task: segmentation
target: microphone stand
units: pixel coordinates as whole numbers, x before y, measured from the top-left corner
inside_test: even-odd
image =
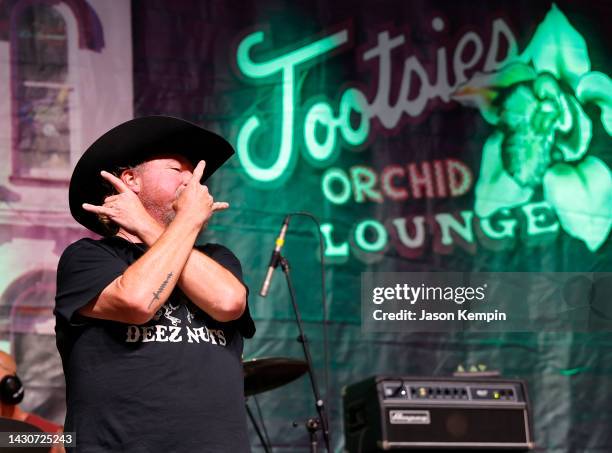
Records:
[[[248,416],[256,433],[259,438],[265,453],[270,453],[270,451],[267,443],[251,410],[249,406],[247,401],[245,401],[245,405],[247,413]]]
[[[318,415],[318,419],[309,418],[306,423],[306,427],[309,433],[311,442],[310,447],[311,453],[317,453],[317,440],[316,431],[320,429],[323,433],[323,437],[327,451],[330,452],[329,425],[324,402],[320,395],[316,379],[313,370],[313,363],[307,339],[304,333],[302,320],[296,300],[295,293],[290,274],[290,269],[288,261],[279,253],[279,263],[285,275],[296,320],[299,332],[298,340],[302,345],[304,354],[308,367],[308,371],[312,389],[315,400],[315,404]]]

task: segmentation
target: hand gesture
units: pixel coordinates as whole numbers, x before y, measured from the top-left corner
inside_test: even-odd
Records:
[[[187,221],[194,222],[200,229],[206,224],[214,212],[229,208],[228,202],[215,202],[212,196],[209,192],[207,186],[199,184],[205,168],[205,161],[200,161],[195,168],[190,180],[177,199],[174,204],[174,208],[177,214],[177,218],[185,219]]]
[[[102,171],[101,176],[109,182],[116,190],[118,194],[109,196],[104,199],[104,204],[100,206],[85,203],[81,206],[87,211],[104,216],[113,221],[126,231],[142,238],[139,234],[147,225],[147,222],[156,222],[146,210],[138,197],[121,179],[106,171]]]

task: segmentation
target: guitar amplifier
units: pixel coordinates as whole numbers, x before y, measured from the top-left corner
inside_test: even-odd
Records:
[[[352,453],[388,451],[441,450],[487,451],[508,450],[526,451],[533,449],[530,410],[525,381],[496,378],[487,379],[458,377],[443,378],[421,377],[374,376],[343,388],[345,450]]]

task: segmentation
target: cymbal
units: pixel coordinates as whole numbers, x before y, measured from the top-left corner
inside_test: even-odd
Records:
[[[268,358],[257,358],[243,362],[245,396],[250,396],[264,392],[284,385],[300,377],[308,370],[308,366],[305,361],[291,358],[279,357],[270,357]]]

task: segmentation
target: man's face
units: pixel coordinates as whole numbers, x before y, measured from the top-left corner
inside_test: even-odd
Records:
[[[174,218],[176,214],[173,204],[192,177],[193,166],[187,159],[179,155],[169,154],[152,159],[138,166],[135,170],[135,175],[139,180],[139,190],[137,194],[143,205],[154,218],[165,225],[169,224]]]

